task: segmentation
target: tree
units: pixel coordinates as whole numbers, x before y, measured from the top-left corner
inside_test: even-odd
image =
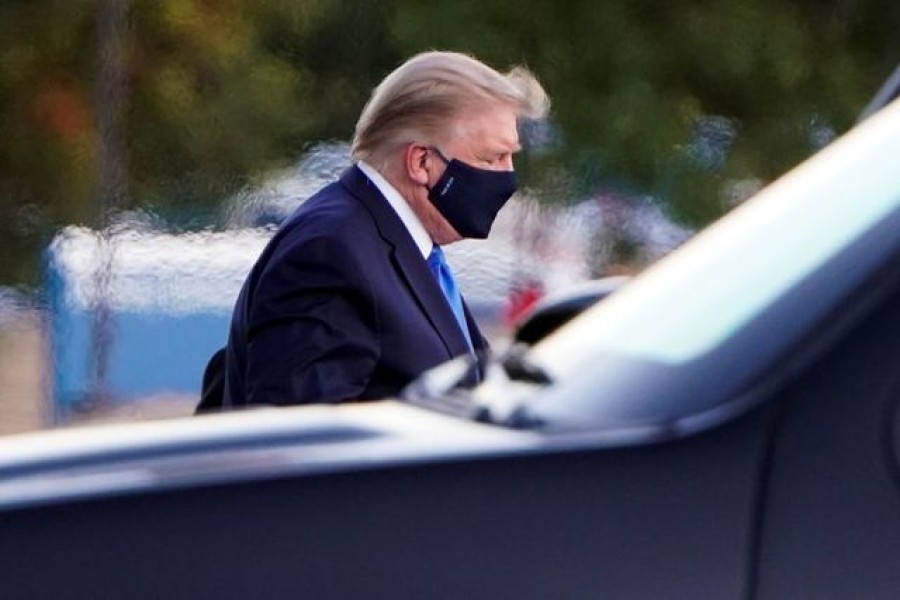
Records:
[[[552,160],[545,159],[536,181],[549,177],[547,200],[577,198],[604,189],[654,195],[668,203],[674,216],[693,226],[703,225],[729,209],[727,192],[742,181],[771,180],[850,126],[882,79],[890,73],[900,56],[900,39],[891,26],[900,19],[900,4],[887,0],[841,1],[826,7],[807,1],[744,0],[737,2],[684,0],[662,3],[645,0],[564,0],[552,3],[535,0],[500,1],[462,0],[436,5],[398,0],[392,26],[404,54],[436,46],[469,51],[498,66],[524,62],[542,77],[554,100],[553,117],[562,139]],[[556,184],[561,168],[568,176],[562,189]]]
[[[130,0],[119,31],[102,30],[105,16],[123,0],[79,0],[71,2],[40,1],[4,3],[0,8],[0,55],[4,64],[0,81],[0,123],[8,138],[0,150],[0,225],[7,246],[0,267],[0,282],[33,282],[37,271],[33,259],[55,226],[68,223],[103,224],[110,216],[105,213],[140,207],[158,212],[187,213],[213,206],[261,172],[297,157],[306,140],[314,139],[323,130],[313,90],[314,71],[289,61],[269,47],[275,26],[290,27],[294,37],[307,37],[333,3],[326,1],[289,2],[285,0],[249,3],[232,0]],[[111,111],[120,111],[123,143],[115,160],[124,166],[127,188],[114,203],[96,200],[107,197],[108,160],[104,161]],[[114,56],[125,77],[117,98],[99,90],[110,59],[101,53],[111,34],[121,37],[125,56]]]

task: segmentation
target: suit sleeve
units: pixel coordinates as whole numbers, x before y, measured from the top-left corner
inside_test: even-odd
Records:
[[[376,298],[372,291],[360,251],[349,246],[348,242],[327,238],[319,238],[292,245],[275,254],[261,275],[249,312],[246,385],[248,403],[280,405],[314,403],[334,403],[359,398],[368,383],[380,353]]]

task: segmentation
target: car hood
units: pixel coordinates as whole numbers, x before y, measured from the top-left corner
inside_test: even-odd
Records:
[[[224,482],[385,467],[393,465],[522,452],[544,446],[544,438],[534,433],[513,431],[454,418],[392,400],[337,406],[318,405],[289,408],[261,408],[226,414],[130,424],[101,425],[18,435],[0,440],[0,510],[30,505],[150,489],[197,486]]]

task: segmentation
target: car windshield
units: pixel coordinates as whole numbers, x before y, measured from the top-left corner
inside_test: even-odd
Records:
[[[842,144],[823,150],[813,163],[794,170],[700,235],[679,252],[678,261],[662,262],[651,276],[639,278],[626,290],[609,300],[603,311],[590,312],[577,327],[537,348],[533,359],[561,377],[589,366],[579,359],[603,349],[619,354],[668,363],[684,363],[709,352],[799,282],[900,206],[900,171],[894,158],[900,150],[900,104],[876,122],[864,125]]]

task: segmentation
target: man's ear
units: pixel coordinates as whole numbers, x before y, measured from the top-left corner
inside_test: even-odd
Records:
[[[420,144],[412,143],[406,146],[404,157],[404,163],[407,176],[414,182],[420,185],[427,185],[429,181],[430,157],[427,147]]]

